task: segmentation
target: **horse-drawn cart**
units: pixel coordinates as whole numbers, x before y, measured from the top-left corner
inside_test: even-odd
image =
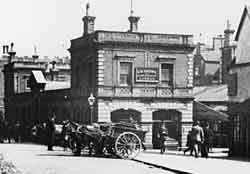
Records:
[[[76,132],[77,136],[74,136],[75,142],[72,150],[76,155],[80,155],[81,151],[84,147],[88,147],[92,153],[93,148],[96,154],[106,154],[104,153],[114,154],[121,158],[126,159],[132,159],[136,157],[140,152],[142,148],[142,141],[144,140],[146,131],[141,130],[134,125],[129,123],[113,123],[111,124],[96,124],[93,126],[86,125],[82,125],[78,127]]]
[[[131,159],[137,156],[141,150],[142,148],[142,141],[144,140],[146,131],[137,128],[133,125],[131,124],[127,124],[118,123],[111,125],[110,130],[111,130],[109,135],[107,135],[106,142],[104,142],[104,147],[109,148],[114,153],[118,156],[125,159]]]

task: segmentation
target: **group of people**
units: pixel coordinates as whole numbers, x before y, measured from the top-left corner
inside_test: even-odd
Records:
[[[191,132],[190,130],[187,136],[187,146],[188,148],[184,150],[184,154],[189,151],[190,151],[190,155],[193,155],[193,151],[196,158],[199,157],[199,153],[202,157],[208,158],[208,154],[212,146],[213,134],[212,130],[209,128],[209,124],[207,123],[203,125],[203,127],[200,126],[200,122],[199,121],[195,121],[192,127]]]
[[[0,119],[0,143],[4,143],[6,139],[8,143],[11,143],[13,139],[16,142],[20,142],[21,140],[21,135],[20,126],[21,126],[18,122],[14,124],[7,121],[8,120]]]

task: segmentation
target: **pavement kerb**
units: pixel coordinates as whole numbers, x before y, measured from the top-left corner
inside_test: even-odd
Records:
[[[165,166],[152,163],[151,163],[144,161],[136,159],[132,159],[133,161],[141,163],[152,166],[158,168],[169,171],[179,174],[193,174],[191,173],[175,169],[169,168]]]

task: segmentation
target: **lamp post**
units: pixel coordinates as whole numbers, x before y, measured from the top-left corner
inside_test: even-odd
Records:
[[[92,92],[88,98],[88,102],[90,107],[90,124],[92,124],[93,120],[93,112],[94,108],[95,96],[94,98],[93,94]]]

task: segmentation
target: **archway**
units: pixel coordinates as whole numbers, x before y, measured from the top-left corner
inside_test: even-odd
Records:
[[[141,122],[141,112],[138,111],[133,109],[118,109],[120,110],[116,110],[112,112],[111,113],[111,121],[114,122],[119,122],[123,121],[124,122],[128,122],[131,116],[137,123]]]
[[[153,148],[159,148],[160,142],[159,136],[158,135],[160,128],[162,124],[163,123],[168,130],[168,136],[172,139],[176,140],[179,143],[177,144],[181,144],[181,112],[178,111],[173,109],[166,110],[162,109],[163,110],[158,110],[154,112],[153,113],[153,133],[152,137],[153,143]]]

